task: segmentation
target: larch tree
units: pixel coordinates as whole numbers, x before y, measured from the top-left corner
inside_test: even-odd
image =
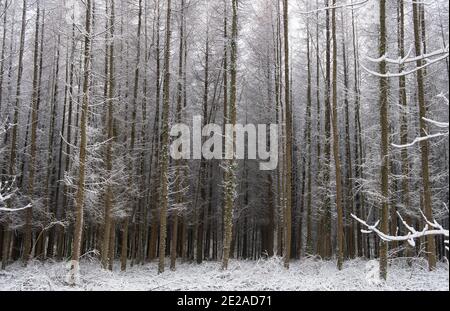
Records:
[[[36,4],[37,8],[35,27],[35,35],[33,59],[33,74],[32,93],[31,112],[32,116],[31,121],[31,133],[30,158],[28,187],[28,191],[30,198],[34,198],[34,184],[36,168],[37,136],[39,109],[38,103],[39,83],[39,46],[40,14],[40,1],[38,0]],[[32,235],[32,208],[28,208],[26,212],[25,237],[23,259],[26,266],[31,255]]]
[[[381,221],[381,231],[387,234],[389,229],[389,163],[389,112],[388,114],[389,107],[388,103],[389,83],[388,78],[385,76],[387,72],[387,64],[385,60],[382,60],[379,64],[379,71],[382,76],[379,80],[379,103],[380,115],[381,137]],[[386,14],[386,0],[380,0],[379,7],[379,29],[380,33],[379,46],[379,53],[380,57],[385,56],[387,51],[387,37]],[[388,243],[382,240],[380,242],[380,277],[385,280],[387,279],[388,251]]]
[[[333,65],[332,78],[333,82],[332,87],[332,117],[333,139],[333,150],[335,165],[336,197],[337,219],[337,243],[338,269],[342,270],[343,266],[344,248],[343,208],[342,205],[342,178],[340,158],[339,132],[338,127],[338,111],[337,106],[338,102],[337,85],[337,46],[336,7],[336,0],[333,0],[332,19],[331,23],[332,27],[333,55]]]
[[[161,169],[160,215],[159,219],[160,223],[160,232],[159,255],[158,273],[163,273],[165,269],[166,243],[167,233],[167,216],[169,200],[169,151],[169,128],[170,122],[169,118],[170,102],[170,81],[171,77],[170,68],[171,42],[172,33],[171,32],[171,15],[172,9],[171,0],[167,0],[166,17],[166,36],[164,56],[164,68],[163,91],[162,131],[162,141],[160,161]]]
[[[230,133],[228,133],[226,144],[228,148],[232,150],[233,154],[227,154],[225,164],[224,197],[225,204],[224,209],[224,233],[222,269],[227,270],[228,268],[231,248],[233,228],[233,217],[236,192],[236,163],[234,159],[235,146],[236,142],[236,134],[234,131],[229,138]],[[237,83],[238,49],[238,0],[231,0],[232,12],[230,47],[230,88],[228,122],[233,126],[235,126],[237,122]]]
[[[288,1],[284,0],[283,5],[284,44],[284,73],[285,83],[284,87],[285,95],[286,133],[286,166],[285,197],[286,201],[285,218],[285,245],[284,262],[285,268],[289,269],[291,256],[292,228],[292,167],[293,145],[292,147],[293,139],[293,126],[292,122],[293,120],[292,105],[290,89],[290,69],[289,62],[290,58],[289,43],[289,10]]]
[[[112,153],[114,134],[114,108],[115,86],[115,68],[114,64],[115,56],[114,38],[115,30],[115,0],[110,0],[110,16],[107,25],[109,29],[109,42],[107,50],[108,62],[109,62],[108,69],[109,76],[108,77],[108,85],[107,89],[108,93],[107,104],[107,141],[108,139],[106,154],[106,168],[109,178],[111,178],[112,168]],[[103,236],[102,257],[102,262],[105,269],[109,268],[110,264],[114,259],[109,257],[110,253],[111,236],[112,226],[112,216],[113,194],[112,185],[107,185],[105,196],[104,230]]]
[[[401,141],[401,145],[406,145],[408,142],[408,106],[406,77],[402,74],[399,78],[399,106],[401,110],[400,131]],[[404,206],[404,209],[407,213],[410,209],[410,180],[409,182],[410,169],[409,156],[407,148],[403,148],[401,151],[402,181],[402,202]],[[398,43],[399,57],[403,59],[405,56],[405,17],[404,0],[398,0]],[[406,250],[405,255],[410,257],[412,250],[409,244],[405,243]],[[399,64],[399,72],[402,73],[405,68],[404,64]],[[411,223],[409,216],[407,218],[408,223]]]
[[[88,139],[87,132],[88,119],[90,96],[91,64],[91,35],[92,27],[91,23],[92,5],[92,0],[86,0],[84,39],[84,50],[83,54],[84,58],[83,83],[83,87],[82,90],[83,94],[81,111],[80,130],[80,137],[79,172],[75,206],[76,220],[74,228],[74,234],[70,270],[68,278],[68,283],[72,286],[76,284],[79,272],[79,262],[81,249],[84,217],[85,184],[86,178],[87,152],[87,143]]]
[[[425,92],[424,69],[423,70],[424,61],[421,56],[426,54],[426,48],[421,40],[421,28],[419,7],[418,3],[413,2],[414,45],[417,58],[416,64],[417,68],[416,78],[417,80],[417,88],[419,111],[420,137],[428,137],[428,125],[426,121],[427,113],[427,106]],[[432,200],[432,196],[430,183],[429,160],[429,141],[425,139],[420,143],[421,159],[422,187],[423,187],[423,208],[425,216],[428,220],[434,219],[433,215]],[[427,236],[427,243],[428,263],[430,271],[434,270],[436,267],[436,249],[434,236]]]
[[[173,272],[176,268],[177,255],[179,218],[180,218],[183,201],[183,167],[184,161],[178,159],[176,162],[176,202],[175,210],[173,212],[172,234],[171,243],[171,249],[170,253],[171,261],[170,265]],[[180,34],[179,42],[178,82],[177,85],[177,98],[176,117],[177,123],[181,123],[183,119],[183,71],[185,59],[184,60],[185,26],[185,1],[181,0],[179,36]]]
[[[311,59],[310,44],[311,46],[309,19],[307,19],[307,85],[307,100],[306,117],[307,119],[306,132],[308,148],[307,163],[307,185],[306,196],[307,224],[306,235],[307,239],[306,244],[306,249],[307,253],[312,253],[312,78]]]
[[[19,108],[21,97],[21,92],[23,72],[23,63],[25,44],[26,29],[27,9],[27,0],[23,0],[22,16],[20,38],[19,56],[18,63],[18,68],[16,90],[15,103],[14,108],[11,139],[10,155],[9,162],[9,168],[8,172],[10,176],[15,176],[17,173],[16,169],[17,157],[17,138],[18,134],[19,112]],[[2,269],[5,269],[6,267],[9,255],[9,245],[11,237],[10,238],[11,233],[8,229],[8,224],[6,224],[4,229],[5,233],[5,236],[3,240],[3,248]]]

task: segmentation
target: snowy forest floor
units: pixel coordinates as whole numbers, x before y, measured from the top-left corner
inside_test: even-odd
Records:
[[[233,291],[237,290],[248,291],[404,291],[449,291],[449,267],[447,263],[440,263],[436,272],[428,272],[426,261],[419,259],[415,260],[411,268],[406,264],[404,259],[395,259],[390,262],[388,282],[380,282],[378,278],[378,262],[359,259],[345,262],[344,271],[338,271],[334,262],[327,262],[311,259],[291,262],[291,270],[284,270],[281,257],[267,260],[253,261],[232,261],[228,271],[220,271],[220,262],[207,262],[201,265],[191,264],[179,264],[175,272],[169,271],[157,276],[157,264],[150,264],[131,267],[125,272],[121,272],[117,263],[115,272],[103,271],[96,260],[86,260],[81,263],[81,275],[79,285],[75,287],[68,287],[65,282],[68,267],[68,263],[57,263],[33,261],[24,269],[20,263],[11,264],[5,271],[0,271],[0,291],[151,291]]]

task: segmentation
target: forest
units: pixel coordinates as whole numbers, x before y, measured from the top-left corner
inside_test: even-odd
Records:
[[[351,271],[377,285],[398,289],[409,288],[401,280],[428,288],[448,290],[449,214],[449,5],[448,1],[364,0],[0,0],[0,289],[42,289],[44,276],[64,287],[87,285],[90,273],[99,273],[106,278],[143,276],[168,283],[177,276],[202,274],[224,279],[216,289],[227,288],[226,281],[238,268],[264,278],[267,271],[287,279],[285,287],[297,290],[313,288],[294,281],[296,274],[323,267],[323,274],[342,276],[342,286],[352,288]],[[173,128],[178,123],[189,129],[212,124],[218,132],[189,133],[188,155],[200,144],[196,158],[176,157],[173,144],[180,133]],[[255,284],[236,288],[278,289],[254,280]],[[257,156],[268,155],[271,165],[264,166]],[[242,125],[259,124],[257,133]],[[215,153],[219,158],[206,157],[205,153]],[[236,135],[239,125],[245,132]]]

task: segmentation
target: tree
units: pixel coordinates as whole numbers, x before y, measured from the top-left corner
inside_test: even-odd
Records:
[[[337,221],[337,235],[338,269],[342,271],[343,265],[344,239],[342,198],[342,181],[340,157],[339,134],[338,130],[337,91],[337,47],[336,24],[336,9],[332,8],[332,29],[333,51],[333,73],[332,96],[333,100],[332,107],[333,146],[333,151],[335,163],[336,193]],[[333,7],[336,7],[336,0],[333,0]]]
[[[309,18],[307,21],[307,72],[308,70],[307,77],[308,82],[307,93],[307,126],[306,133],[308,146],[307,173],[307,197],[306,201],[307,217],[307,231],[306,252],[310,254],[312,251],[312,79],[310,49],[310,33]]]
[[[171,269],[173,272],[176,268],[177,251],[178,241],[178,235],[179,219],[183,202],[183,167],[184,161],[178,160],[176,163],[176,204],[175,210],[173,213],[172,236],[171,247]],[[177,123],[181,123],[183,118],[183,105],[182,101],[183,97],[183,64],[186,60],[184,59],[185,39],[185,1],[181,0],[181,9],[180,13],[181,19],[179,32],[180,32],[178,72],[177,95]]]
[[[426,54],[426,50],[422,50],[422,44],[420,38],[420,21],[418,4],[414,1],[413,6],[413,15],[415,50],[418,60],[416,61],[417,71],[416,75],[417,83],[418,100],[420,121],[420,137],[428,137],[428,128],[426,120],[427,114],[427,106],[426,102],[424,81],[423,60],[419,57],[422,53]],[[429,144],[428,140],[424,140],[420,143],[420,147],[422,160],[421,168],[424,206],[424,214],[427,219],[433,219],[433,213],[430,183],[429,162]],[[436,267],[436,254],[434,237],[431,235],[427,237],[427,243],[428,263],[430,271],[434,270]]]
[[[401,110],[401,144],[404,145],[408,143],[408,109],[406,77],[402,75],[399,78],[399,98]],[[408,151],[405,147],[401,150],[402,172],[402,201],[404,205],[404,210],[409,211],[410,209],[410,187],[409,183],[410,167]],[[399,57],[403,59],[405,56],[405,44],[404,40],[405,34],[405,22],[404,1],[400,0],[398,2],[399,7],[398,12],[398,41]],[[406,256],[411,257],[411,249],[407,243],[406,245]],[[399,64],[399,72],[403,72],[405,68],[404,64]]]
[[[108,80],[108,96],[107,100],[108,104],[107,119],[107,141],[108,139],[106,154],[106,168],[109,178],[111,178],[112,166],[112,153],[114,134],[114,107],[115,85],[115,73],[114,69],[115,49],[114,45],[115,23],[115,4],[114,0],[111,0],[110,13],[109,21],[107,25],[109,29],[109,39],[110,41],[107,49],[108,61],[108,71],[109,75]],[[113,193],[110,183],[107,187],[105,195],[105,205],[103,243],[102,250],[102,261],[104,269],[109,268],[110,264],[114,259],[109,257],[110,251],[112,224],[112,214]]]
[[[82,109],[81,113],[80,132],[80,145],[78,186],[75,205],[76,211],[76,220],[74,230],[74,237],[72,249],[72,254],[70,270],[68,281],[71,286],[76,285],[79,271],[79,261],[81,249],[84,217],[83,208],[84,210],[85,182],[86,178],[87,146],[87,127],[89,108],[90,95],[91,61],[91,29],[92,0],[87,0],[86,3],[84,45],[84,52],[83,91]]]
[[[283,5],[284,36],[284,57],[285,89],[285,97],[286,129],[286,175],[285,196],[286,200],[285,223],[285,252],[284,256],[285,264],[285,268],[289,269],[289,265],[291,254],[292,230],[292,167],[293,145],[292,147],[293,136],[292,132],[293,128],[292,120],[293,116],[292,111],[292,105],[290,93],[290,87],[289,46],[289,36],[288,1],[284,0]]]
[[[324,163],[325,169],[323,180],[324,186],[327,192],[329,186],[330,178],[331,148],[331,42],[330,19],[330,10],[326,10],[326,55],[325,100],[324,119],[325,117],[325,140],[324,153],[325,159]],[[322,258],[330,259],[332,255],[331,234],[331,214],[330,199],[328,193],[324,197],[324,213],[321,226],[322,228],[320,243],[320,254]],[[326,7],[329,7],[329,0],[326,0]]]
[[[7,28],[8,14],[8,8],[10,4],[11,3],[7,0],[6,0],[4,4],[3,21],[2,45],[0,56],[0,59],[4,60],[5,59],[6,49],[6,37],[8,26]],[[0,113],[2,112],[3,96],[4,71],[5,67],[5,61],[2,61],[0,65]]]
[[[160,211],[160,232],[159,255],[159,261],[158,272],[163,274],[165,267],[166,244],[167,230],[167,212],[169,200],[169,123],[170,95],[170,80],[171,76],[170,71],[171,27],[171,0],[167,0],[166,23],[166,37],[164,57],[164,72],[163,91],[162,136],[162,140],[161,157],[160,161],[161,165],[161,183],[160,202],[161,206]]]
[[[222,269],[226,270],[228,269],[231,246],[233,227],[233,220],[234,204],[236,188],[236,164],[235,160],[227,160],[225,164],[224,199],[225,203],[224,212],[224,233]],[[229,124],[235,126],[237,122],[237,76],[238,54],[238,48],[237,44],[238,36],[238,0],[231,0],[232,10],[232,29],[230,41],[230,108],[228,116]],[[236,142],[236,135],[233,131],[232,138],[228,136],[226,144],[234,150]]]
[[[39,40],[40,18],[40,3],[39,0],[37,2],[37,7],[35,33],[35,41],[33,61],[34,65],[33,76],[33,85],[31,109],[32,116],[31,120],[32,124],[30,153],[31,157],[31,162],[29,166],[29,172],[28,191],[30,198],[34,198],[34,183],[36,166],[35,168],[37,145],[37,133],[39,110],[39,73],[40,69],[39,58]],[[26,216],[25,235],[23,259],[25,264],[26,265],[30,257],[32,238],[32,207],[26,210]]]
[[[381,229],[383,233],[388,234],[389,226],[389,142],[389,130],[388,107],[388,99],[389,85],[387,77],[381,77],[379,80],[379,102],[380,114],[381,136],[381,216]],[[387,46],[386,10],[386,0],[380,0],[379,8],[380,10],[380,29],[379,52],[380,57],[386,56]],[[385,280],[387,279],[388,244],[382,240],[380,242],[380,277]],[[379,63],[379,72],[384,75],[387,73],[387,64],[384,60]]]
[[[9,176],[16,176],[17,146],[18,127],[19,117],[19,109],[21,94],[21,88],[23,72],[23,60],[26,31],[27,5],[27,0],[23,0],[21,29],[20,40],[18,67],[16,90],[12,131],[9,165]],[[8,229],[8,225],[6,224],[4,229],[5,233],[5,236],[3,240],[3,248],[2,269],[5,269],[8,259],[8,251],[10,239],[10,233]]]

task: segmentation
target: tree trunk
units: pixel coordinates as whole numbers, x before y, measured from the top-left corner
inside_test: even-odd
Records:
[[[424,202],[423,207],[425,216],[429,221],[433,221],[432,197],[430,184],[429,161],[429,144],[428,140],[423,140],[420,145],[422,160],[421,167],[423,192]],[[427,105],[425,95],[425,81],[424,71],[420,68],[424,65],[423,60],[419,58],[416,63],[418,70],[416,74],[418,89],[417,88],[420,119],[420,137],[426,137],[428,134],[428,127],[426,121],[424,120],[427,116]],[[419,56],[423,53],[421,46],[420,33],[420,21],[418,4],[414,1],[413,6],[414,32],[415,42],[415,47],[416,55]],[[428,263],[430,271],[436,270],[436,253],[435,238],[429,235],[426,239],[427,243]]]
[[[226,160],[224,190],[225,209],[224,210],[224,232],[223,255],[222,269],[227,271],[228,267],[231,250],[231,245],[233,237],[233,219],[234,205],[236,186],[236,163],[234,159]],[[238,0],[232,0],[232,32],[230,42],[230,99],[229,124],[236,125],[237,119],[237,78],[238,40]],[[233,137],[231,141],[227,141],[227,144],[231,145],[233,149],[235,148],[236,136],[233,132]]]
[[[286,199],[285,222],[285,245],[284,264],[286,269],[289,269],[291,254],[292,230],[292,175],[293,137],[292,131],[293,127],[292,122],[293,118],[292,109],[292,104],[290,96],[290,80],[289,53],[290,55],[289,46],[289,36],[288,1],[284,0],[283,5],[284,36],[284,42],[285,82],[286,130],[286,180],[285,189]]]
[[[179,58],[178,69],[177,98],[177,123],[181,123],[183,118],[183,105],[182,101],[183,97],[183,63],[187,60],[183,60],[184,54],[184,42],[185,4],[184,0],[181,0],[181,9],[180,16],[181,14],[180,30]],[[171,248],[171,262],[170,267],[172,271],[175,271],[176,267],[178,240],[178,234],[179,218],[182,211],[176,210],[173,213],[172,235]],[[182,165],[184,164],[182,160],[178,160],[176,164],[176,180],[177,178],[176,187],[176,203],[178,208],[180,208],[183,202],[183,170]]]
[[[342,270],[343,266],[344,238],[343,218],[342,195],[342,179],[340,157],[339,135],[338,122],[338,113],[337,106],[338,102],[337,95],[337,47],[336,24],[336,9],[332,8],[332,29],[333,51],[333,76],[332,95],[333,101],[332,116],[333,138],[333,150],[335,165],[336,191],[337,224],[337,245],[338,261],[337,265],[339,270]],[[333,7],[336,7],[336,0],[333,0]]]
[[[78,184],[78,188],[76,196],[75,214],[76,218],[73,243],[72,256],[69,279],[68,282],[72,286],[76,284],[79,271],[79,261],[82,242],[83,220],[83,213],[85,190],[85,181],[87,153],[87,124],[89,104],[89,91],[91,71],[91,13],[92,5],[91,0],[86,0],[86,12],[84,58],[84,71],[83,94],[82,108],[80,124],[80,153],[79,157],[80,161]]]
[[[324,152],[325,158],[324,165],[325,169],[324,174],[324,186],[327,192],[329,191],[330,175],[331,151],[331,43],[330,20],[330,10],[326,10],[326,84],[325,107],[325,141]],[[331,201],[328,193],[325,193],[324,204],[324,210],[321,249],[321,258],[330,259],[332,255],[331,229]],[[326,7],[328,7],[330,2],[326,0]]]
[[[27,0],[23,0],[22,21],[21,27],[18,68],[16,93],[12,129],[11,146],[9,164],[9,176],[16,176],[17,148],[18,125],[19,119],[19,109],[21,94],[21,88],[23,72],[23,60],[25,40],[26,31],[27,7]],[[11,234],[9,231],[9,227],[8,225],[9,219],[6,219],[6,224],[4,225],[4,229],[6,237],[3,242],[3,248],[2,269],[5,269],[7,264],[9,253],[9,238]],[[7,207],[11,207],[9,202]]]
[[[39,51],[40,7],[40,3],[39,0],[37,2],[37,10],[35,28],[34,53],[33,56],[33,72],[32,93],[31,112],[32,116],[31,121],[31,136],[30,155],[28,187],[28,193],[31,200],[34,196],[34,187],[36,158],[37,144],[37,133],[39,109],[38,105],[39,81]],[[31,256],[32,234],[32,206],[26,210],[26,218],[25,231],[23,257],[24,265],[26,266]]]
[[[310,34],[309,19],[307,22],[307,88],[307,99],[306,118],[307,128],[306,141],[308,145],[307,156],[307,188],[306,193],[307,197],[306,202],[307,217],[306,224],[306,253],[311,255],[312,251],[312,134],[312,77],[311,66],[310,43]],[[300,236],[302,233],[300,231]]]
[[[381,77],[380,80],[379,90],[380,94],[380,114],[381,136],[381,192],[382,196],[381,225],[381,231],[387,235],[389,232],[389,178],[389,130],[388,107],[388,96],[389,88],[388,79],[385,77]],[[384,56],[387,51],[386,6],[386,0],[380,0],[380,29],[379,52],[380,57]],[[388,244],[381,240],[380,243],[380,277],[385,280],[387,279]],[[386,74],[387,70],[387,65],[385,60],[382,60],[379,65],[379,72],[382,74]]]
[[[110,0],[111,2],[109,22],[107,22],[107,29],[109,26],[109,34],[108,38],[110,41],[107,50],[109,66],[108,64],[109,76],[108,81],[107,116],[107,139],[108,141],[106,153],[106,167],[108,178],[111,178],[112,166],[112,153],[114,134],[114,107],[115,85],[115,76],[114,59],[115,55],[114,50],[115,16],[115,0]],[[109,183],[106,187],[105,200],[104,231],[103,236],[102,259],[103,268],[108,270],[109,264],[114,258],[109,258],[110,252],[112,225],[112,211],[113,193],[111,185]]]
[[[170,95],[170,80],[171,76],[170,71],[171,27],[171,0],[167,0],[166,32],[166,36],[164,60],[164,71],[163,94],[163,109],[162,120],[163,124],[162,133],[162,141],[160,163],[161,171],[160,212],[160,233],[159,258],[158,273],[160,274],[164,272],[165,266],[166,244],[167,230],[167,216],[169,189],[169,139],[169,125]]]

